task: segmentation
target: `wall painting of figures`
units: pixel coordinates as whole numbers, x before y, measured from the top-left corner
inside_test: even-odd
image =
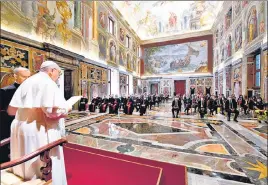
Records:
[[[204,72],[208,72],[208,40],[204,40],[200,41],[191,42],[176,44],[168,45],[153,47],[145,48],[144,51],[145,75],[161,75],[170,74],[187,73]]]
[[[102,60],[106,61],[107,52],[106,51],[107,42],[106,44],[107,41],[106,38],[103,34],[99,33],[98,39],[99,47],[99,58]]]

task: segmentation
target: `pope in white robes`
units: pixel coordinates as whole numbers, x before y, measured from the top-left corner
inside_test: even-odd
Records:
[[[47,61],[42,64],[39,72],[29,78],[18,88],[11,101],[7,112],[11,115],[16,115],[11,125],[11,135],[10,148],[11,152],[10,156],[11,160],[15,160],[36,150],[45,145],[61,138],[64,131],[64,118],[72,108],[63,97],[56,83],[61,73],[60,67],[54,62],[50,61]],[[64,160],[63,150],[61,146],[58,146],[50,150],[50,154],[52,161],[52,183],[56,185],[63,185],[67,184]],[[32,180],[37,178],[41,178],[41,173],[40,168],[45,166],[38,156],[20,165],[15,166],[11,169],[13,173],[21,177],[26,180]]]

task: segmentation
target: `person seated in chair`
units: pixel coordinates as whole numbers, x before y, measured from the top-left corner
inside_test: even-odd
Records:
[[[128,97],[126,106],[125,107],[124,113],[130,115],[132,115],[134,108],[134,103],[131,97]]]
[[[124,110],[125,108],[125,107],[127,100],[125,96],[126,95],[122,95],[120,99],[120,107],[119,105],[120,110]]]
[[[176,118],[178,118],[178,115],[181,109],[181,100],[179,96],[180,95],[176,95],[176,96],[172,102],[172,110],[173,118],[175,118],[175,111],[176,113]]]
[[[116,95],[113,103],[109,103],[109,114],[118,114],[119,106],[119,98],[117,98],[117,95]]]
[[[237,102],[240,108],[244,110],[244,114],[247,115],[247,108],[245,98],[244,100],[243,95],[240,95],[238,99],[237,98]]]
[[[230,121],[231,113],[234,113],[235,114],[234,119],[235,122],[239,122],[237,120],[238,114],[239,116],[239,111],[237,109],[237,103],[235,97],[236,96],[229,96],[227,101],[225,103],[225,110],[227,113],[227,120]]]
[[[141,98],[140,113],[140,116],[144,116],[142,115],[146,114],[146,111],[149,103],[146,97],[146,96],[142,97]]]
[[[137,95],[135,104],[136,110],[136,112],[139,112],[141,103],[141,97],[138,97]]]
[[[91,102],[89,106],[89,111],[91,112],[95,112],[96,110],[96,106],[99,104],[97,103],[98,101],[96,97],[94,97]]]
[[[81,111],[85,111],[86,109],[86,104],[88,103],[88,99],[85,94],[80,100],[79,102],[79,106],[78,110]]]
[[[191,96],[193,97],[192,100],[192,108],[194,108],[194,113],[196,113],[196,109],[198,108],[198,100],[196,96],[196,95]]]
[[[200,115],[201,118],[204,118],[204,115],[207,114],[207,101],[203,96],[202,94],[201,97],[198,101],[198,108]]]
[[[156,94],[155,99],[155,104],[156,106],[156,103],[159,108],[159,104],[161,101],[158,95],[159,94]]]
[[[153,100],[152,95],[149,94],[148,96],[149,108],[151,110],[153,104]]]
[[[210,112],[211,117],[213,115],[215,115],[213,113],[216,108],[215,107],[215,102],[214,104],[215,101],[213,96],[211,96],[208,101],[208,108]]]
[[[106,113],[108,105],[108,99],[106,98],[105,97],[99,108],[99,113]]]
[[[114,103],[114,99],[115,100],[113,96],[114,95],[110,95],[108,101],[110,103]]]

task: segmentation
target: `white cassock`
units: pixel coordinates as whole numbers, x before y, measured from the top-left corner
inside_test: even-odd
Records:
[[[68,105],[56,83],[44,72],[39,72],[28,79],[23,83],[20,86],[15,93],[11,101],[10,106],[18,108],[15,118],[11,125],[11,140],[10,144],[11,154],[11,160],[14,160],[34,151],[45,145],[61,138],[64,131],[64,118],[57,118],[63,114],[67,114]],[[50,154],[52,161],[52,183],[56,185],[63,185],[67,184],[64,160],[63,150],[61,146],[58,146],[50,150]],[[39,156],[20,165],[18,165],[12,168],[13,173],[21,177],[26,180],[41,178],[41,173],[40,168],[45,166]],[[55,113],[51,111],[53,107],[57,107],[66,113]]]

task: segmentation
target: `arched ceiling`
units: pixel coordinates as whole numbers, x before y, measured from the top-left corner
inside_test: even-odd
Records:
[[[190,33],[207,30],[210,30],[213,24],[222,5],[223,1],[112,1],[114,8],[118,9],[124,18],[129,24],[132,29],[137,33],[141,40],[146,40],[153,39],[175,35]]]

